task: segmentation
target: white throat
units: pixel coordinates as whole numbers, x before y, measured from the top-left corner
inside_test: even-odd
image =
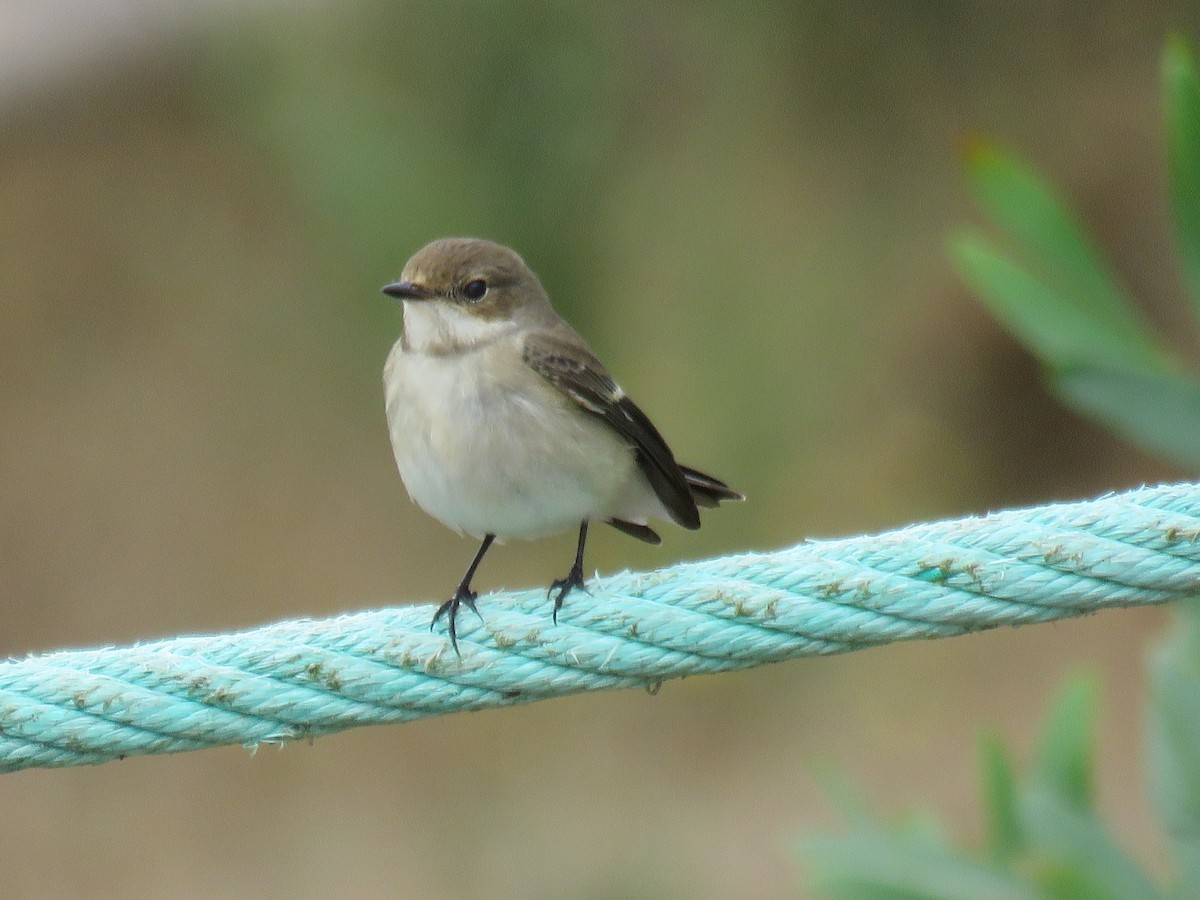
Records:
[[[437,300],[427,301],[405,301],[403,313],[405,344],[410,351],[421,353],[458,351],[489,342],[515,328],[515,323],[506,319],[488,319],[474,315],[457,305]]]

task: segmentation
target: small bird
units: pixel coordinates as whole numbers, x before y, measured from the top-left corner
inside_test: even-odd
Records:
[[[651,518],[670,519],[688,529],[700,528],[699,506],[716,507],[720,501],[745,499],[721,481],[679,464],[655,427],[612,378],[582,338],[555,312],[538,277],[515,251],[485,239],[447,238],[431,242],[409,258],[398,281],[382,287],[382,293],[403,301],[403,334],[390,351],[383,373],[389,433],[400,475],[411,497],[425,512],[460,534],[466,533],[483,542],[453,594],[435,613],[431,629],[445,613],[452,646],[458,652],[456,618],[462,603],[478,614],[470,581],[494,540],[539,538],[578,527],[577,555],[567,576],[552,581],[553,621],[571,589],[585,589],[583,564],[589,521],[600,520],[637,539],[657,545],[662,539],[648,524]]]

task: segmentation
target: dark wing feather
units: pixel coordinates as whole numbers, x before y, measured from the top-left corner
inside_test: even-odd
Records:
[[[638,465],[657,496],[674,521],[690,529],[700,528],[700,521],[697,506],[683,473],[661,435],[647,417],[620,389],[601,364],[580,341],[543,333],[534,333],[527,338],[522,352],[525,363],[569,397],[585,411],[603,421],[635,449]]]
[[[722,500],[740,501],[745,499],[744,495],[730,487],[720,480],[680,464],[680,469],[697,505],[709,508],[716,508]]]
[[[607,524],[630,536],[650,544],[656,545],[661,544],[661,537],[652,529],[647,526],[616,519],[608,519]]]

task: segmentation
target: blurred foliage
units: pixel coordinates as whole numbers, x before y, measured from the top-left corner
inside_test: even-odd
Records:
[[[852,827],[847,835],[806,838],[800,851],[816,873],[816,887],[827,896],[850,898],[1055,898],[1081,900],[1194,896],[1200,881],[1200,603],[1186,605],[1182,620],[1153,658],[1149,751],[1155,803],[1170,844],[1173,886],[1162,890],[1115,842],[1095,809],[1093,733],[1098,690],[1095,677],[1077,677],[1063,688],[1046,721],[1033,765],[1023,777],[1016,774],[1006,742],[991,734],[979,743],[986,839],[982,855],[952,849],[938,827],[884,826],[862,813],[863,803],[842,804]],[[1039,358],[1054,389],[1063,401],[1145,448],[1191,465],[1200,464],[1200,379],[1182,374],[1171,352],[1151,330],[1082,227],[1080,220],[1029,167],[993,146],[977,140],[966,151],[967,174],[978,199],[1029,262],[1019,264],[987,238],[972,232],[956,236],[951,250],[965,278],[1002,323]],[[1171,198],[1185,282],[1200,320],[1200,81],[1190,49],[1179,39],[1168,41],[1163,65]]]
[[[922,815],[920,828],[908,823],[889,827],[854,811],[848,835],[804,839],[799,852],[816,873],[815,886],[823,895],[846,898],[916,898],[943,900],[1018,898],[1053,898],[1085,900],[1192,896],[1200,859],[1200,654],[1200,602],[1187,605],[1182,625],[1159,650],[1154,659],[1151,719],[1154,792],[1158,811],[1170,838],[1174,887],[1163,890],[1116,844],[1096,810],[1092,774],[1096,750],[1093,734],[1098,691],[1096,678],[1081,675],[1067,684],[1051,707],[1033,764],[1024,776],[1015,772],[1007,746],[997,735],[980,740],[980,765],[984,804],[986,845],[979,854],[954,850],[944,839],[942,830]]]
[[[953,237],[951,251],[965,280],[1006,328],[1040,360],[1053,390],[1067,405],[1105,425],[1134,444],[1193,469],[1200,465],[1200,377],[1184,373],[1167,343],[1155,334],[1084,228],[1081,220],[1037,173],[1015,157],[980,139],[971,141],[965,155],[967,177],[979,202],[1016,247],[1016,258],[974,230]],[[1182,39],[1169,40],[1162,64],[1170,197],[1184,284],[1200,323],[1200,83],[1192,53]]]
[[[264,28],[244,28],[214,35],[199,66],[203,94],[222,115],[239,114],[239,128],[257,137],[338,248],[348,270],[367,274],[398,270],[408,252],[436,237],[454,233],[492,237],[538,260],[543,276],[572,296],[593,274],[579,249],[598,244],[595,234],[607,177],[625,164],[622,111],[634,86],[614,18],[605,7],[569,8],[546,3],[495,4],[478,1],[404,6],[382,2],[362,3],[317,30],[302,18]],[[398,42],[396,34],[420,35],[420,39]]]

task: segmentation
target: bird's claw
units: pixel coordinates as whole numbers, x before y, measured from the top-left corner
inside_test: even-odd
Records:
[[[565,578],[554,580],[547,592],[547,600],[554,594],[554,603],[552,615],[552,621],[557,625],[557,614],[563,604],[566,597],[572,589],[577,588],[590,594],[586,587],[581,566],[575,564]]]
[[[461,656],[457,642],[457,630],[456,626],[459,607],[464,604],[482,619],[475,602],[478,596],[477,592],[461,584],[452,597],[439,606],[431,622],[430,628],[431,632],[444,613],[447,617],[448,631],[452,646],[456,654]]]

